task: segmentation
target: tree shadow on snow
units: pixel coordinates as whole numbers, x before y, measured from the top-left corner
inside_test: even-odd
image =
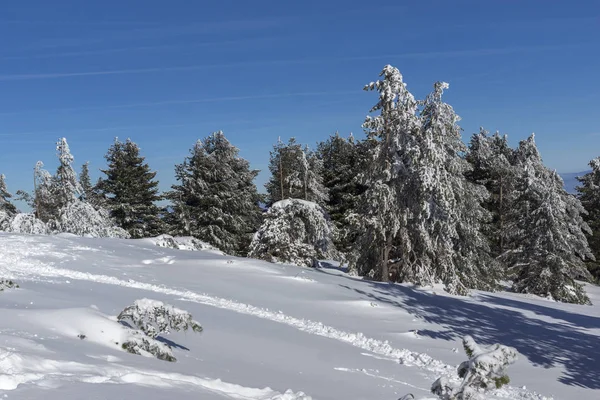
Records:
[[[583,329],[600,329],[600,318],[581,315],[525,302],[497,297],[491,293],[478,295],[480,303],[472,303],[468,297],[464,299],[427,293],[399,285],[346,278],[369,285],[369,289],[361,290],[355,287],[340,285],[370,299],[402,308],[412,314],[420,317],[426,321],[441,326],[443,331],[419,330],[419,335],[444,340],[456,340],[470,334],[479,342],[486,344],[498,343],[514,347],[534,365],[549,368],[559,365],[564,366],[565,371],[558,381],[565,384],[593,389],[600,389],[600,337],[582,332]],[[512,307],[532,312],[541,317],[551,317],[553,321],[544,321],[525,315],[521,312],[497,307]]]
[[[349,268],[346,266],[341,265],[329,262],[330,261],[322,260],[318,260],[316,263],[316,270],[320,272],[325,272],[320,269],[327,270],[332,270],[339,271],[344,273],[348,273]]]
[[[156,340],[165,344],[171,347],[171,348],[175,348],[187,351],[191,350],[190,349],[184,346],[178,344],[168,339],[161,336],[157,336],[156,339]]]

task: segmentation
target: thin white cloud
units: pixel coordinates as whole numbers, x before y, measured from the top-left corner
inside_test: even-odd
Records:
[[[36,54],[16,55],[12,55],[0,57],[0,60],[8,61],[15,60],[40,59],[62,58],[67,57],[74,57],[92,55],[98,55],[118,53],[128,53],[140,51],[155,51],[175,49],[185,49],[227,45],[244,44],[271,40],[274,38],[254,38],[252,39],[229,40],[205,42],[197,42],[189,44],[181,44],[181,43],[165,45],[139,46],[90,50],[75,51],[55,53]]]
[[[32,49],[40,48],[45,49],[88,46],[103,43],[117,42],[121,43],[134,41],[164,39],[188,36],[223,34],[240,34],[247,32],[262,31],[283,26],[285,22],[283,19],[267,18],[220,21],[206,21],[183,25],[154,25],[130,27],[118,28],[107,26],[107,30],[98,29],[85,36],[71,35],[67,37],[45,37],[27,48]]]
[[[14,115],[47,112],[64,112],[94,110],[122,109],[152,107],[156,107],[174,105],[180,105],[204,103],[210,103],[234,101],[280,98],[301,97],[336,96],[359,93],[361,91],[357,89],[358,90],[338,91],[304,92],[297,92],[277,93],[253,95],[217,97],[196,99],[174,100],[166,100],[149,102],[120,104],[112,105],[73,107],[48,109],[28,110],[0,113],[0,116]]]
[[[237,120],[224,122],[222,121],[204,121],[200,123],[183,124],[145,125],[114,126],[110,127],[90,128],[50,130],[0,133],[0,137],[16,137],[18,138],[27,136],[50,135],[75,135],[91,133],[106,132],[131,131],[140,130],[150,130],[174,128],[199,128],[211,125],[225,127],[233,126],[241,124],[249,124],[256,123],[256,120],[245,120],[235,119]],[[241,130],[245,131],[265,129],[270,127],[245,127]],[[280,122],[280,120],[274,119],[262,120],[260,122]]]
[[[89,71],[57,73],[17,74],[10,74],[0,75],[0,81],[12,81],[66,78],[131,74],[141,74],[163,72],[178,72],[191,71],[214,68],[275,65],[286,65],[348,61],[384,59],[388,60],[408,58],[438,58],[497,55],[538,51],[553,51],[564,50],[568,48],[584,48],[587,44],[575,44],[569,45],[494,48],[425,52],[364,56],[349,56],[330,58],[305,58],[281,60],[267,60],[198,65],[128,69],[97,71]]]

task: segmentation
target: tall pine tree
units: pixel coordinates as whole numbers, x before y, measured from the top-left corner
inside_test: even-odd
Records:
[[[513,279],[513,289],[518,292],[549,296],[558,301],[585,304],[590,302],[585,292],[575,279],[589,279],[590,275],[584,265],[583,260],[593,258],[584,233],[591,233],[588,226],[583,220],[582,215],[585,211],[578,199],[568,193],[564,189],[562,180],[557,173],[544,166],[532,135],[527,140],[521,141],[516,152],[516,165],[519,169],[520,174],[515,192],[516,198],[507,219],[511,234],[506,244],[511,248],[501,256],[510,269]]]
[[[60,138],[57,143],[56,146],[59,163],[55,177],[53,178],[52,191],[55,199],[54,202],[59,210],[73,203],[83,194],[83,190],[77,178],[77,176],[72,166],[74,159],[70,151],[66,138]]]
[[[54,180],[51,174],[44,168],[44,164],[42,161],[38,161],[35,166],[34,171],[34,193],[33,200],[35,217],[46,223],[58,216],[59,206],[54,195]]]
[[[253,234],[260,224],[261,214],[259,206],[259,195],[253,182],[258,173],[258,170],[251,170],[248,162],[239,156],[239,150],[228,141],[223,132],[219,131],[197,142],[184,162],[175,166],[175,173],[178,184],[172,186],[172,191],[167,194],[173,205],[174,213],[179,217],[177,229],[209,243],[230,254],[246,255]]]
[[[355,239],[356,234],[346,220],[347,215],[355,211],[358,204],[358,198],[366,188],[356,179],[357,175],[367,167],[361,157],[361,144],[356,143],[352,135],[347,139],[336,133],[325,141],[318,144],[317,153],[323,165],[322,171],[323,183],[329,195],[325,207],[336,227],[336,233],[335,242],[337,249],[347,254]]]
[[[389,278],[389,269],[391,261],[398,258],[398,243],[400,230],[407,227],[408,210],[403,202],[407,181],[407,170],[397,166],[407,161],[403,158],[410,156],[406,151],[411,148],[414,137],[420,126],[417,114],[417,102],[408,90],[398,69],[387,64],[380,74],[382,78],[365,86],[366,91],[376,90],[379,94],[379,100],[370,111],[379,113],[372,117],[368,115],[363,125],[367,136],[367,143],[372,143],[364,157],[369,168],[360,175],[360,183],[368,187],[361,196],[355,212],[348,216],[348,220],[359,234],[354,244],[350,262],[351,271],[387,282]]]
[[[17,209],[13,203],[11,202],[12,194],[8,191],[6,183],[4,174],[0,174],[0,212],[4,212],[8,217],[12,217],[17,213]]]
[[[450,293],[465,294],[469,288],[494,289],[498,269],[490,256],[486,238],[480,233],[481,223],[490,216],[480,204],[487,195],[485,188],[467,181],[464,175],[470,169],[463,157],[466,148],[461,139],[458,117],[450,106],[442,101],[442,94],[447,84],[440,82],[435,84],[433,93],[423,102],[417,102],[407,89],[399,70],[387,65],[382,72],[383,79],[368,85],[366,89],[379,91],[379,101],[372,110],[381,112],[374,117],[368,117],[364,125],[369,139],[376,142],[370,154],[371,166],[364,175],[364,182],[368,188],[361,198],[361,203],[355,216],[356,226],[361,232],[354,251],[356,257],[354,262],[360,274],[371,269],[375,278],[388,280],[389,268],[393,270],[399,280],[425,284],[443,282]],[[417,116],[419,103],[423,107]]]
[[[414,190],[408,195],[410,211],[407,236],[411,243],[411,253],[402,258],[401,264],[409,279],[419,281],[428,276],[430,280],[443,282],[450,293],[466,294],[470,288],[490,290],[495,289],[499,268],[490,255],[487,239],[481,234],[481,225],[491,216],[481,205],[488,195],[485,187],[468,181],[464,176],[470,169],[469,163],[462,157],[467,149],[461,139],[461,129],[458,125],[459,118],[451,106],[442,100],[443,91],[449,87],[448,83],[436,82],[433,91],[424,102],[420,116],[421,126],[416,142],[417,148],[409,164],[405,166],[411,170]]]
[[[79,175],[79,181],[81,186],[82,192],[82,197],[86,200],[90,200],[92,196],[93,187],[91,183],[91,179],[89,173],[89,162],[87,162],[82,165],[80,174]]]
[[[577,178],[580,184],[577,188],[578,197],[587,212],[583,217],[591,229],[591,233],[586,234],[591,250],[595,257],[595,260],[588,260],[586,263],[588,269],[596,281],[600,282],[600,157],[590,160],[589,164],[591,171],[583,176]]]
[[[484,232],[490,243],[492,254],[495,258],[505,251],[505,241],[508,234],[506,224],[506,214],[511,207],[510,200],[515,187],[517,174],[513,165],[514,151],[509,147],[506,136],[502,136],[497,132],[493,135],[481,128],[479,133],[472,135],[466,159],[473,168],[465,174],[471,182],[485,186],[490,195],[484,203],[485,208],[492,214],[492,219],[484,228]]]
[[[158,188],[158,181],[154,180],[157,172],[153,172],[140,154],[140,149],[134,142],[129,139],[124,143],[116,139],[105,156],[108,163],[108,168],[100,171],[107,176],[99,181],[96,188],[100,196],[104,197],[107,208],[119,227],[125,229],[134,238],[154,236],[163,232],[163,226],[160,217],[160,211],[155,202],[161,200]]]

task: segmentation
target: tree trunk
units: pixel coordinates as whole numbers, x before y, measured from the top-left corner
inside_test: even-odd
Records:
[[[387,236],[389,237],[387,238],[383,249],[383,253],[381,269],[381,276],[382,274],[381,281],[384,282],[389,282],[389,254],[391,250],[392,239],[391,236]]]
[[[280,185],[280,192],[281,200],[285,199],[284,198],[284,187],[283,172],[282,159],[283,155],[281,151],[280,150],[279,159],[279,165]]]
[[[499,236],[500,234],[499,246],[500,254],[502,254],[504,249],[504,221],[503,198],[503,183],[502,176],[500,176],[500,181],[499,179],[500,184],[499,205]]]

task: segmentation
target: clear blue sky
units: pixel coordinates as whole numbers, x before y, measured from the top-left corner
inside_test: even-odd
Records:
[[[220,128],[255,168],[263,170],[257,182],[260,188],[267,178],[269,150],[278,137],[295,137],[311,146],[336,131],[362,137],[361,123],[377,96],[361,90],[388,62],[400,69],[414,95],[423,98],[437,79],[451,83],[445,99],[461,114],[465,140],[481,126],[508,134],[512,145],[534,132],[545,162],[562,173],[586,170],[589,159],[600,155],[600,1],[529,1],[400,1],[384,3],[367,1],[156,1],[4,0],[0,22],[0,172],[6,174],[9,190],[32,189],[32,173],[35,162],[42,159],[52,173],[56,165],[54,144],[59,137],[67,136],[78,167],[89,159],[94,179],[105,164],[103,156],[115,137],[137,141],[152,168],[158,171],[163,190],[173,183],[173,165],[182,161],[195,141]]]

